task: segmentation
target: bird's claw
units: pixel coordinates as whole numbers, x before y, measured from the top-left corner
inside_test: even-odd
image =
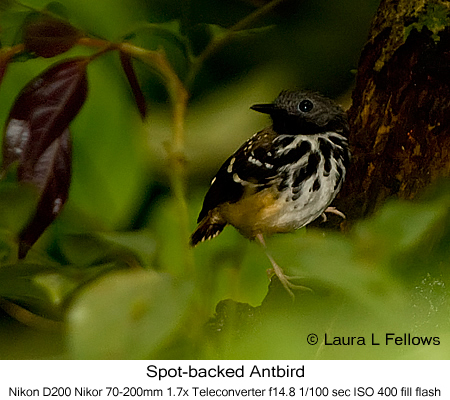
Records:
[[[295,300],[295,296],[292,290],[301,290],[310,292],[314,291],[310,288],[305,286],[292,283],[291,280],[301,279],[301,276],[291,276],[285,275],[281,268],[279,266],[273,268],[271,268],[266,271],[270,280],[275,274],[279,280],[292,299]]]
[[[335,207],[327,207],[327,209],[325,209],[321,216],[323,220],[323,222],[326,222],[327,220],[326,213],[329,213],[334,214],[341,217],[341,218],[346,219],[346,218],[345,214],[340,211]]]

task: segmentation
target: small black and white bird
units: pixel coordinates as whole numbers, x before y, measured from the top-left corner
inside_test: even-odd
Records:
[[[217,236],[228,223],[233,226],[244,236],[250,239],[256,239],[265,247],[264,236],[276,233],[290,232],[305,226],[326,212],[333,212],[344,217],[338,210],[329,206],[342,186],[350,160],[350,154],[347,140],[349,129],[346,114],[334,101],[314,92],[292,91],[282,91],[272,104],[257,104],[250,108],[256,111],[269,114],[272,120],[272,124],[251,137],[232,155],[223,164],[214,178],[204,200],[198,219],[199,224],[189,240],[192,246]],[[293,296],[291,289],[295,287],[268,253],[274,271],[290,295]]]

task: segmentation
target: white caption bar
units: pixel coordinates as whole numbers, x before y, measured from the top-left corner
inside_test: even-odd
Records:
[[[101,399],[194,398],[281,398],[330,399],[334,398],[349,399],[397,399],[450,398],[450,380],[448,376],[450,361],[1,361],[0,399],[28,398],[43,399]]]

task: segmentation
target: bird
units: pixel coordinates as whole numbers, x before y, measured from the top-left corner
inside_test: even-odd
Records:
[[[316,92],[295,90],[283,90],[271,104],[254,104],[251,109],[270,116],[272,124],[254,134],[224,162],[213,179],[204,199],[197,221],[198,225],[190,238],[190,245],[194,247],[198,244],[216,237],[228,225],[232,225],[246,238],[258,241],[264,248],[275,273],[288,293],[294,298],[292,290],[299,287],[291,282],[292,277],[285,275],[268,251],[264,237],[277,233],[288,233],[301,228],[328,212],[334,213],[344,218],[344,214],[330,205],[342,187],[351,158],[348,142],[349,126],[346,113],[336,102]]]

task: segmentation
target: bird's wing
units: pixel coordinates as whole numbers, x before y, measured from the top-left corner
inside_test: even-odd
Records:
[[[204,199],[203,206],[198,218],[198,223],[207,215],[209,211],[221,204],[228,202],[232,203],[238,201],[242,196],[246,187],[253,187],[257,190],[263,188],[278,176],[278,170],[273,163],[274,155],[271,151],[276,134],[270,128],[266,128],[253,136],[249,139],[231,156],[226,160],[217,173]]]

